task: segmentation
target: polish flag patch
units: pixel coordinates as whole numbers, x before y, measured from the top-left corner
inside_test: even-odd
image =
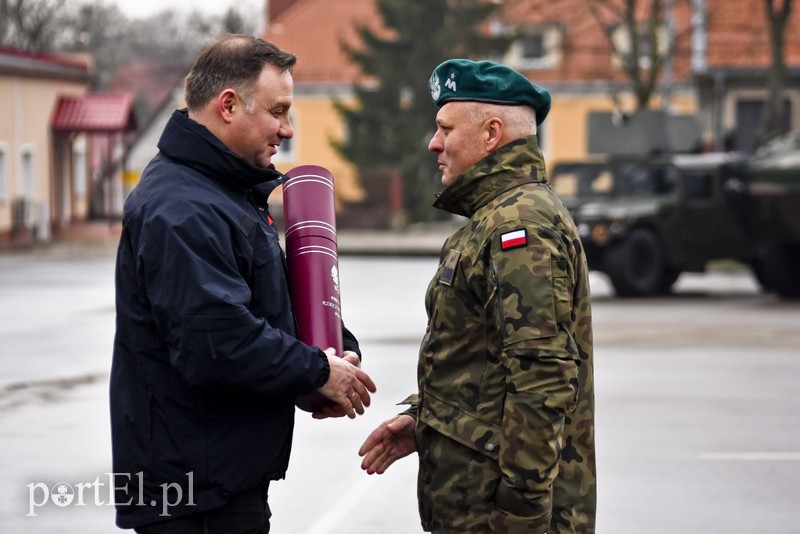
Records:
[[[527,236],[526,231],[523,227],[522,229],[515,230],[501,234],[501,249],[506,250],[526,246],[527,244]]]

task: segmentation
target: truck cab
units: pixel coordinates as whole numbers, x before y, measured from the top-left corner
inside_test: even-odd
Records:
[[[782,231],[783,216],[767,221],[774,203],[753,195],[753,184],[759,181],[759,175],[749,158],[728,152],[644,157],[618,157],[557,164],[551,171],[551,183],[570,211],[580,232],[590,268],[607,274],[619,297],[644,296],[668,292],[682,271],[702,272],[712,260],[732,259],[752,267],[764,287],[790,297],[800,292],[800,274],[781,273],[790,280],[776,284],[768,262],[783,262],[781,270],[799,268],[800,230],[777,245],[782,259],[769,258],[774,232]],[[800,170],[789,181],[800,183]]]

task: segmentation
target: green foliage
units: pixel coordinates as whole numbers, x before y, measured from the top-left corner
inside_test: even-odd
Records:
[[[335,145],[340,154],[356,166],[365,181],[371,173],[377,176],[386,176],[392,171],[399,171],[404,182],[405,204],[411,222],[436,218],[436,210],[430,208],[435,194],[441,187],[436,170],[436,157],[427,151],[427,144],[435,129],[436,108],[431,99],[428,82],[431,73],[438,64],[447,59],[461,57],[477,60],[499,56],[509,47],[511,39],[507,36],[492,36],[487,30],[487,21],[498,8],[499,4],[476,0],[376,0],[384,31],[374,31],[364,26],[357,28],[361,44],[343,43],[342,48],[369,81],[355,87],[356,105],[351,107],[340,103],[336,105],[347,127],[347,140]]]

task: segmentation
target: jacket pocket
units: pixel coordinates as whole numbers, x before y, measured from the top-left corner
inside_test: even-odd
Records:
[[[180,346],[171,356],[173,365],[183,376],[189,384],[194,386],[219,385],[246,382],[250,364],[255,361],[252,347],[248,342],[259,335],[264,327],[263,320],[253,317],[246,309],[232,310],[224,313],[187,315],[183,317]]]
[[[495,254],[491,261],[493,283],[496,287],[497,313],[501,338],[504,346],[511,346],[521,342],[551,338],[558,334],[557,308],[555,300],[555,288],[553,268],[556,262],[547,248],[541,245],[531,245],[525,248],[517,248]]]
[[[255,316],[265,318],[270,325],[293,334],[294,326],[291,316],[291,305],[288,290],[285,263],[277,238],[267,230],[263,230],[259,236],[253,251],[252,271],[249,283],[251,291],[251,299],[248,307]]]
[[[483,420],[470,413],[465,411],[426,388],[422,397],[422,404],[419,409],[419,420],[427,425],[432,429],[469,448],[497,461],[500,441],[500,430],[499,426]]]
[[[265,231],[262,231],[258,238],[253,250],[251,283],[254,299],[262,298],[275,291],[277,283],[284,275],[280,249],[279,245],[275,239]]]
[[[556,323],[558,324],[570,322],[572,319],[572,294],[570,281],[568,276],[567,263],[567,259],[556,257],[551,257],[551,275],[555,313]]]

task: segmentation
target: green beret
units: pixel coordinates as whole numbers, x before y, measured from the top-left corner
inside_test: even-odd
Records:
[[[542,124],[550,109],[551,101],[549,93],[543,88],[532,83],[524,76],[510,67],[489,61],[476,62],[464,59],[451,59],[440,64],[432,73],[429,84],[432,97],[436,105],[440,107],[449,101],[473,101],[507,105],[528,105],[535,111],[537,124]]]

